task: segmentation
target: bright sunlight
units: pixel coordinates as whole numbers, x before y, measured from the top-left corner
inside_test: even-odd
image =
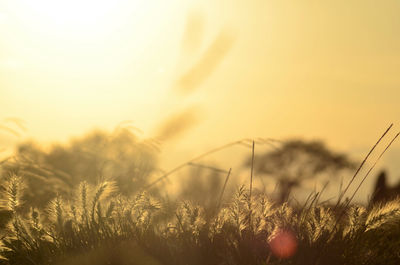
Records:
[[[154,8],[160,1],[154,0],[148,1],[132,0],[134,1],[120,0],[109,1],[105,0],[87,0],[83,1],[77,0],[62,1],[42,0],[33,1],[27,0],[16,0],[14,4],[19,11],[22,19],[33,27],[42,32],[52,35],[62,33],[71,38],[81,38],[88,34],[92,38],[97,34],[109,30],[116,30],[129,16],[139,21],[148,13],[150,8]]]
[[[400,106],[400,1],[335,0],[331,1],[291,0],[0,0],[0,265],[195,265],[378,264],[400,264]]]

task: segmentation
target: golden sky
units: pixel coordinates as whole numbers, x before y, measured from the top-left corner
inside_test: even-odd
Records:
[[[164,144],[164,153],[174,153],[165,158],[167,166],[227,142],[247,137],[270,137],[280,139],[291,137],[318,138],[326,141],[328,145],[356,156],[366,152],[390,123],[400,124],[400,2],[396,0],[375,1],[367,0],[337,0],[333,1],[299,0],[285,1],[279,0],[191,0],[118,0],[108,1],[2,0],[0,4],[0,118],[17,117],[25,121],[27,129],[23,138],[34,138],[44,142],[68,139],[96,127],[110,129],[122,121],[131,120],[133,125],[141,129],[144,136],[157,136],[157,129],[162,121],[188,114],[191,120],[186,132]],[[394,154],[400,155],[400,144],[396,143],[387,159],[400,176]],[[1,143],[5,145],[18,139],[3,132]]]

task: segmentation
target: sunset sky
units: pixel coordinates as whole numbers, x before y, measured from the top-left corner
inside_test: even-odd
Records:
[[[329,1],[303,0],[290,1],[274,0],[198,0],[120,0],[106,1],[2,0],[0,4],[0,120],[15,116],[25,121],[26,133],[7,120],[2,123],[22,133],[20,138],[0,130],[0,145],[6,146],[28,138],[33,138],[44,143],[67,140],[72,136],[78,136],[94,128],[112,129],[121,122],[129,120],[136,127],[143,131],[142,137],[157,137],[162,122],[177,117],[185,117],[188,125],[181,128],[183,132],[163,144],[164,164],[169,166],[222,144],[242,138],[267,137],[282,139],[293,137],[324,140],[333,149],[345,151],[357,158],[366,153],[391,122],[395,124],[394,131],[400,130],[400,1],[341,0]],[[384,161],[399,180],[400,176],[400,141],[393,145]]]

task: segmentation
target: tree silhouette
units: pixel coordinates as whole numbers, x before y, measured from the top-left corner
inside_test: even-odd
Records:
[[[129,195],[134,193],[146,185],[149,179],[149,175],[157,169],[157,150],[151,141],[141,140],[127,128],[120,128],[111,133],[100,131],[94,131],[83,137],[74,140],[68,145],[55,145],[47,150],[30,142],[20,145],[14,158],[4,163],[2,167],[2,175],[6,178],[12,174],[16,174],[22,177],[29,187],[26,191],[26,202],[37,207],[42,207],[51,199],[58,194],[67,196],[80,182],[85,181],[92,185],[110,178],[116,182],[122,194]]]
[[[293,188],[300,186],[303,181],[316,178],[321,175],[334,174],[341,170],[352,168],[356,165],[344,154],[340,153],[336,153],[330,150],[320,141],[312,141],[308,142],[300,140],[290,140],[282,143],[280,147],[259,156],[255,157],[254,169],[256,173],[261,174],[268,175],[276,178],[279,189],[279,196],[278,201],[281,203],[286,202]],[[251,166],[251,158],[246,161],[247,166]]]
[[[370,204],[374,204],[379,203],[386,202],[390,200],[394,199],[400,195],[400,182],[393,186],[389,186],[387,183],[387,175],[386,171],[382,170],[377,177],[373,193],[371,199]]]

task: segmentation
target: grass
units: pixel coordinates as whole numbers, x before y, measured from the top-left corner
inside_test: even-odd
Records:
[[[24,195],[32,189],[20,176],[12,175],[2,186],[0,258],[0,265],[70,265],[74,264],[91,265],[128,265],[132,264],[169,265],[199,265],[203,264],[230,265],[252,264],[256,265],[281,264],[400,264],[400,198],[366,207],[352,203],[354,194],[398,135],[392,139],[361,181],[356,190],[347,200],[343,200],[346,193],[369,156],[392,126],[390,126],[374,146],[339,197],[337,203],[332,205],[320,201],[321,192],[313,192],[303,204],[278,203],[262,192],[253,187],[253,178],[255,142],[246,139],[219,147],[189,161],[166,173],[147,187],[151,186],[186,166],[197,166],[198,159],[232,145],[241,144],[252,149],[249,189],[242,185],[229,200],[222,200],[231,173],[229,169],[222,188],[214,200],[215,204],[212,211],[204,205],[182,200],[176,205],[159,197],[153,197],[146,190],[146,185],[140,192],[130,195],[120,191],[117,184],[112,181],[103,181],[96,185],[83,181],[70,196],[58,195],[42,209],[28,208],[23,202]]]
[[[172,213],[167,207],[144,192],[130,198],[119,195],[114,183],[105,182],[93,187],[83,182],[72,200],[67,201],[58,196],[42,211],[33,209],[28,213],[19,212],[22,180],[14,175],[9,181],[5,190],[7,202],[4,206],[12,213],[10,221],[2,240],[0,264],[166,264],[394,264],[400,260],[400,199],[366,209],[361,206],[352,205],[346,209],[344,217],[338,223],[337,215],[330,206],[319,204],[317,200],[310,200],[302,206],[290,206],[286,203],[280,205],[273,203],[267,195],[254,191],[252,195],[244,186],[238,189],[231,201],[221,206],[217,213],[212,216],[206,215],[202,206],[183,201]],[[290,235],[294,241],[280,245],[277,250],[272,247],[272,243],[284,235]],[[295,250],[287,255],[287,249],[293,242]],[[325,248],[323,257],[317,254]]]

